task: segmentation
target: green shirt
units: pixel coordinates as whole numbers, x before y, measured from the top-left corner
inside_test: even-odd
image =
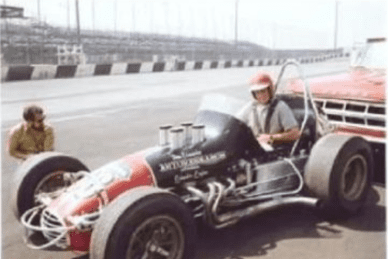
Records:
[[[44,131],[39,131],[34,129],[25,122],[19,124],[15,126],[10,130],[10,134],[8,142],[8,150],[10,155],[17,158],[22,158],[23,155],[28,155],[38,153],[45,151],[52,151],[54,148],[54,136],[53,129],[50,125],[44,124]]]

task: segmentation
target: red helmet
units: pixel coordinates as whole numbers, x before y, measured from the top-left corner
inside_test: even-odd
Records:
[[[259,91],[268,87],[273,87],[273,81],[270,75],[266,73],[260,71],[254,75],[250,78],[249,83],[251,86],[251,91]]]
[[[270,74],[260,71],[259,71],[250,78],[249,83],[251,87],[250,89],[252,93],[254,98],[255,98],[254,92],[262,90],[266,88],[268,88],[270,93],[271,100],[274,94],[274,86],[272,78],[270,75]]]

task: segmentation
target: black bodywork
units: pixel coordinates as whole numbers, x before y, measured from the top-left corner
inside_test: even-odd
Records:
[[[170,146],[153,148],[148,151],[146,158],[154,173],[159,187],[165,188],[174,186],[191,181],[198,181],[205,178],[221,176],[232,177],[240,170],[241,161],[254,161],[259,164],[279,159],[279,157],[287,157],[292,147],[293,143],[277,146],[274,151],[270,152],[264,150],[256,140],[250,128],[241,120],[230,114],[212,110],[201,110],[197,114],[193,121],[193,125],[205,125],[205,137],[204,141],[195,145],[187,144],[180,148],[174,150]],[[303,149],[307,154],[315,140],[315,119],[311,111],[302,139],[298,145],[298,150]],[[302,122],[304,113],[303,100],[301,97],[290,97],[285,95],[276,97],[288,103],[300,124]]]

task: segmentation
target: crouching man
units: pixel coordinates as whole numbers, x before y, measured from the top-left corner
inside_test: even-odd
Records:
[[[9,134],[8,143],[8,151],[11,156],[21,160],[27,159],[31,154],[35,154],[46,151],[54,151],[54,135],[53,128],[49,125],[44,123],[45,116],[44,112],[42,108],[36,105],[31,105],[26,107],[23,112],[23,117],[24,121],[18,124],[11,129]]]

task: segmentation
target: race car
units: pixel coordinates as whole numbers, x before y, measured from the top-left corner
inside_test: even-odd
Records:
[[[15,214],[25,229],[26,244],[33,249],[42,249],[56,247],[61,249],[88,252],[91,259],[132,258],[193,258],[195,254],[197,223],[201,221],[215,228],[227,227],[245,218],[274,209],[293,205],[308,206],[328,217],[348,216],[358,212],[362,207],[371,186],[374,165],[371,147],[366,140],[358,136],[336,134],[325,116],[316,106],[300,66],[296,61],[290,60],[284,64],[279,74],[278,83],[287,67],[296,67],[301,74],[305,89],[303,96],[276,94],[278,98],[288,103],[300,124],[301,137],[290,145],[267,147],[257,142],[250,128],[239,117],[242,107],[246,106],[246,101],[216,94],[205,96],[193,120],[177,126],[164,125],[159,128],[160,143],[150,148],[123,157],[90,172],[82,162],[71,156],[54,152],[41,153],[30,158],[18,169],[13,205]],[[45,241],[39,244],[36,240]]]

